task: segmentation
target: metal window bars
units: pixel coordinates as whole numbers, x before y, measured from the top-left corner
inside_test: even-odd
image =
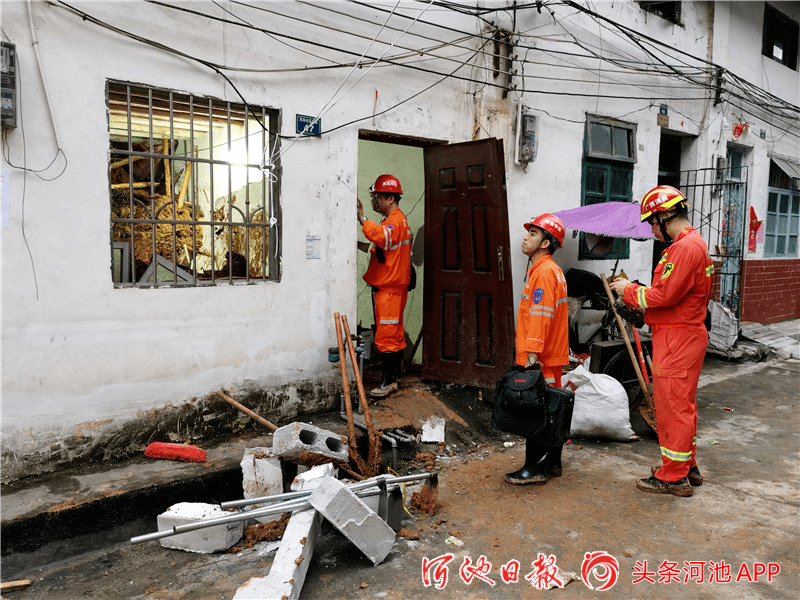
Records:
[[[265,177],[261,167],[268,150],[277,151],[278,137],[269,131],[270,124],[277,121],[276,111],[123,83],[108,82],[110,151],[109,170],[111,209],[112,270],[116,287],[159,287],[212,285],[222,282],[247,283],[277,279],[277,251],[272,241],[278,239],[278,222],[275,213],[278,178],[272,170]],[[129,262],[124,269],[115,262],[125,257]]]

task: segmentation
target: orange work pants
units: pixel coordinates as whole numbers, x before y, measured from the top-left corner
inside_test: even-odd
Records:
[[[375,325],[375,335],[374,342],[379,352],[396,352],[402,350],[406,347],[403,315],[407,299],[407,293],[400,294],[378,289],[380,290],[373,291],[373,302]]]
[[[663,465],[655,472],[655,476],[663,481],[674,482],[686,477],[690,468],[696,465],[697,416],[696,391],[708,342],[708,334],[703,324],[687,326],[654,326],[652,338],[653,354],[653,397],[658,430],[658,436]]]
[[[540,368],[547,384],[556,387],[563,388],[561,379],[562,371],[562,366],[548,366],[540,365]]]

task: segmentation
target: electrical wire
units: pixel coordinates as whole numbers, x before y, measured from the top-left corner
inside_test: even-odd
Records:
[[[697,67],[693,67],[691,71],[682,72],[679,66],[666,63],[660,60],[661,69],[667,69],[667,73],[657,69],[653,74],[653,68],[659,65],[640,60],[640,68],[633,64],[629,64],[621,58],[609,58],[608,60],[625,72],[636,73],[641,73],[642,75],[676,77],[684,78],[689,77],[689,83],[702,89],[718,91],[719,87],[703,82],[699,82],[694,78],[702,72],[706,73],[701,67],[699,72]],[[707,102],[709,99],[707,96],[699,97],[684,96],[680,98],[673,96],[656,93],[648,97],[619,94],[606,94],[600,97],[612,99],[621,99],[642,100],[655,101],[659,99],[673,100],[692,101],[698,100]],[[149,43],[168,51],[173,51],[177,54],[198,62],[216,70],[228,69],[225,65],[218,65],[209,62],[166,47],[162,44],[141,38],[132,34],[127,35],[144,43]],[[429,73],[441,76],[442,72],[416,65],[407,64],[391,58],[385,58],[384,61],[388,66],[398,66],[406,68],[410,68]],[[587,14],[593,18],[600,18],[595,12],[570,2],[551,2],[549,3],[542,3],[542,6],[548,7],[558,5],[567,6],[575,12],[582,12]],[[506,90],[508,86],[496,84],[490,80],[476,80],[474,76],[468,77],[453,75],[454,79],[465,81],[484,86],[499,88]],[[340,48],[334,48],[300,38],[288,36],[279,32],[269,32],[260,28],[259,30],[278,36],[289,38],[305,43],[328,49],[354,54],[353,52]],[[570,95],[580,97],[596,97],[592,94],[566,93],[554,90],[535,90],[527,91],[526,89],[524,93],[531,93],[550,94],[554,95],[559,94]],[[149,0],[154,4],[158,4],[164,7],[193,13],[208,18],[220,18],[211,16],[195,11],[180,7],[168,5],[162,2],[157,2],[154,0]],[[459,32],[455,28],[444,26],[424,20],[420,20],[420,22],[440,29]],[[583,58],[592,56],[591,48],[581,47],[585,54],[568,53]],[[515,12],[525,8],[540,7],[534,4],[529,4],[512,7]],[[352,0],[352,3],[368,7],[373,10],[386,11],[386,9],[382,9]],[[486,41],[494,39],[482,35],[470,34],[475,39],[481,39]],[[746,96],[736,92],[730,92],[726,89],[723,93],[730,93],[736,95],[741,95],[742,100],[751,101]],[[569,54],[549,49],[551,55],[557,54],[563,56]],[[707,67],[710,63],[693,57],[691,57]],[[633,37],[635,32],[632,33],[631,30],[625,30],[626,36]],[[476,68],[486,70],[485,68],[473,64],[472,69]],[[241,26],[241,23],[225,20],[225,22],[229,22]],[[645,39],[650,40],[654,43],[658,43],[658,40],[653,40],[644,36]],[[755,98],[755,92],[750,92],[750,98]],[[656,59],[650,50],[651,61]],[[541,51],[537,48],[531,48],[532,51]],[[437,6],[446,6],[447,2],[443,4],[437,4]],[[409,19],[408,15],[397,15]],[[285,136],[280,136],[286,139],[293,139],[293,138]],[[635,37],[634,41],[643,39],[639,37]],[[366,57],[372,60],[378,60],[373,57]],[[573,80],[573,82],[580,82],[580,80]],[[618,24],[611,22],[615,27]],[[354,122],[357,122],[365,119],[359,119]],[[80,10],[75,12],[80,15]],[[669,47],[662,43],[661,46]],[[524,70],[524,64],[520,67]],[[722,74],[728,74],[724,70]],[[610,22],[606,19],[604,23]],[[642,87],[635,84],[635,87]],[[244,2],[239,4],[246,5]],[[605,59],[606,57],[600,57]]]
[[[11,163],[6,158],[6,162],[11,166],[22,170],[23,183],[22,188],[20,206],[20,227],[22,238],[28,253],[31,266],[35,290],[35,299],[39,300],[38,278],[37,280],[35,262],[25,228],[25,203],[27,195],[27,173],[33,173],[38,175],[35,171],[27,168],[27,149],[26,138],[24,130],[24,121],[22,111],[19,111],[19,123],[22,142],[22,149],[23,163],[22,167],[17,167]],[[22,88],[20,76],[19,57],[15,53],[17,77],[20,83],[18,91],[18,99],[21,106],[22,98],[21,92]],[[6,138],[7,130],[3,128],[3,134],[4,148],[7,148],[7,142]]]

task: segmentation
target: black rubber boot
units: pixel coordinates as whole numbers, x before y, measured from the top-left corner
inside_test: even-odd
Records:
[[[546,483],[548,479],[545,469],[545,459],[547,455],[548,447],[536,443],[531,440],[526,440],[526,456],[525,465],[520,469],[514,472],[505,474],[503,479],[508,483],[514,485],[522,485],[533,484],[542,485]]]
[[[560,477],[562,474],[562,464],[561,459],[562,455],[563,445],[556,447],[551,447],[548,451],[547,455],[545,458],[546,473],[551,476]]]

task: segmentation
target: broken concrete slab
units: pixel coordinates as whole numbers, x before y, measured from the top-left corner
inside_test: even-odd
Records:
[[[302,491],[315,489],[320,481],[325,477],[336,477],[338,473],[338,469],[331,463],[326,463],[321,465],[317,465],[305,471],[299,473],[293,480],[290,486],[291,491]]]
[[[163,547],[199,553],[211,553],[229,549],[243,536],[243,520],[238,522],[226,523],[167,537],[160,540]],[[157,517],[157,526],[159,531],[170,530],[174,527],[203,520],[212,519],[230,515],[218,506],[204,503],[193,503],[186,502],[173,505]]]
[[[243,490],[244,498],[256,498],[283,493],[283,480],[280,459],[274,456],[270,447],[254,447],[245,449],[240,465],[242,470],[243,480]]]
[[[370,508],[340,481],[331,477],[327,477],[321,481],[309,498],[310,504],[316,509],[344,535],[349,539],[376,565],[383,561],[392,549],[395,541],[394,531]]]
[[[315,544],[320,532],[321,516],[316,510],[294,511],[284,532],[280,547],[277,552],[268,575],[264,577],[253,577],[241,586],[233,596],[233,600],[257,600],[274,599],[298,600],[313,554]]]
[[[338,434],[301,422],[295,422],[275,430],[273,437],[273,453],[279,458],[296,461],[302,460],[302,454],[318,455],[329,458],[334,461],[338,461],[346,463],[349,459],[348,449],[345,440]]]

